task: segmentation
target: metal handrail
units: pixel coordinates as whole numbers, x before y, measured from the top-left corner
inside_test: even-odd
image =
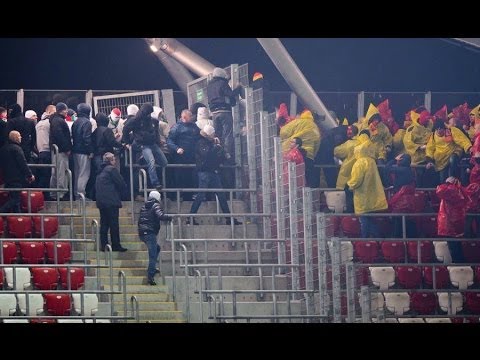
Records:
[[[203,294],[202,277],[201,272],[198,270],[194,270],[195,282],[195,287],[194,292],[195,294],[199,294],[199,306],[201,323],[205,322],[204,321],[203,314]],[[197,279],[199,279],[200,286],[199,289],[201,290],[198,290],[197,285]]]
[[[136,321],[137,322],[139,322],[140,318],[139,309],[139,304],[136,296],[132,295],[134,296],[131,296],[131,313],[134,314],[133,317]]]
[[[127,288],[126,277],[124,271],[119,271],[118,276],[118,289],[123,295],[124,315],[124,317],[127,317]]]
[[[99,241],[100,243],[99,232],[99,225],[97,220],[96,219],[92,219],[91,224],[91,232],[92,238],[95,242],[96,258],[97,265],[100,264],[100,251],[99,246],[100,248]],[[100,287],[100,274],[99,269],[96,270],[97,284],[97,289],[101,288]]]

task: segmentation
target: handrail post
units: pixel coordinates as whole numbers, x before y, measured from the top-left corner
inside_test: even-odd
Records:
[[[125,274],[123,271],[119,271],[118,276],[118,290],[121,291],[122,291],[123,298],[124,312],[125,322],[127,322],[126,317],[127,319],[127,290],[126,285],[127,287]]]
[[[170,229],[169,233],[168,231],[167,232],[167,237],[170,233],[171,252],[172,262],[172,285],[173,301],[176,301],[176,268],[175,251],[174,232],[174,228],[173,221],[172,221],[167,225],[167,229]],[[180,221],[180,218],[177,219]]]
[[[96,240],[94,245],[96,250],[96,260],[97,266],[100,264],[100,248],[99,241],[100,243],[99,234],[99,229],[98,222],[96,219],[92,219],[91,224],[91,232],[92,240]],[[100,268],[97,267],[96,272],[97,282],[97,290],[100,290]],[[86,248],[87,244],[84,244],[85,248]]]
[[[70,214],[73,214],[73,184],[72,173],[70,169],[66,169],[65,173],[68,177],[69,195],[70,210]],[[73,216],[70,216],[70,238],[74,238]]]
[[[202,279],[200,270],[196,269],[194,270],[195,280],[195,292],[199,294],[199,303],[200,319],[201,323],[204,323],[203,312],[203,292]],[[199,279],[200,285],[199,290],[198,292],[197,285],[197,279]]]
[[[132,225],[135,225],[134,203],[134,197],[133,176],[133,152],[131,144],[128,148],[129,166],[130,187],[130,194],[131,200],[130,198],[131,210],[131,215]]]
[[[184,275],[185,283],[184,287],[185,295],[185,304],[186,308],[187,322],[190,322],[190,307],[189,294],[189,290],[188,263],[188,255],[186,246],[183,244],[181,244],[181,249],[184,253]]]

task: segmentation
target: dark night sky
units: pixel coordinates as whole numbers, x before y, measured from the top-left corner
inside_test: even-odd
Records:
[[[285,46],[316,90],[321,91],[426,91],[480,91],[480,54],[438,39],[315,39],[289,38],[281,40]],[[2,38],[0,42],[3,51],[0,62],[1,89],[151,89],[172,88],[176,90],[176,86],[161,64],[142,39],[126,38],[93,38],[27,39]],[[178,39],[214,65],[225,66],[231,63],[249,63],[250,72],[260,71],[270,79],[272,90],[288,90],[287,86],[257,41],[253,38],[209,39]]]

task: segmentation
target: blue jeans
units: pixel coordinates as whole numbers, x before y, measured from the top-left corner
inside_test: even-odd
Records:
[[[158,257],[160,253],[160,247],[157,242],[157,234],[146,234],[139,236],[142,241],[147,245],[149,261],[147,272],[148,279],[154,279]]]
[[[455,176],[455,177],[459,178],[459,170],[458,165],[460,160],[458,155],[456,154],[452,154],[449,158],[449,163],[443,170],[439,171],[440,181],[441,184],[444,183],[447,178],[451,176]]]
[[[371,234],[372,235],[371,237],[375,238],[379,238],[380,236],[378,230],[377,224],[374,222],[374,218],[373,217],[363,216],[359,216],[360,223],[361,227],[361,234],[362,238],[369,238]]]
[[[148,168],[148,173],[153,187],[157,187],[160,183],[157,176],[155,164],[157,163],[162,168],[167,166],[168,162],[164,154],[160,149],[158,145],[154,144],[155,145],[144,145],[140,148],[142,148],[142,154],[147,164]]]
[[[198,174],[199,188],[215,188],[219,189],[222,188],[222,184],[220,178],[218,174],[214,172],[203,172],[199,171]],[[193,214],[197,212],[202,202],[205,201],[206,196],[206,192],[199,192],[195,200],[192,205],[190,212]],[[224,192],[214,192],[217,196],[223,213],[230,213],[226,197]]]

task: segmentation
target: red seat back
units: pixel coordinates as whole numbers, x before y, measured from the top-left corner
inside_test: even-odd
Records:
[[[434,314],[436,309],[437,301],[435,294],[431,292],[420,292],[416,293],[410,293],[410,306],[412,310],[419,314],[423,315],[427,315]]]
[[[31,213],[36,213],[43,209],[44,209],[44,197],[43,192],[37,191],[31,191],[30,193],[31,205]],[[22,191],[20,195],[21,203],[21,208],[23,212],[29,212],[28,209],[28,192],[26,191]]]
[[[83,286],[85,281],[85,273],[83,268],[70,268],[70,280],[71,290],[76,290]],[[67,268],[59,268],[60,279],[61,281],[62,286],[64,289],[68,289],[68,275]]]
[[[57,256],[57,264],[63,264],[71,260],[71,244],[68,242],[56,242]],[[54,263],[55,259],[55,249],[54,242],[45,242],[47,257],[48,262]]]
[[[8,216],[7,219],[8,231],[10,236],[18,238],[30,238],[32,233],[32,222],[30,217],[20,216]]]
[[[3,217],[0,217],[0,236],[3,236],[4,232],[4,224]]]
[[[433,262],[433,242],[429,241],[421,241],[419,245],[420,245],[421,257],[421,262]],[[415,241],[407,241],[407,248],[408,254],[410,261],[417,262],[418,260],[418,255],[417,251],[418,251],[417,247],[419,242]]]
[[[435,280],[436,284],[435,284],[437,289],[443,289],[449,286],[449,273],[446,266],[435,266],[435,275],[436,279]],[[424,280],[425,286],[430,288],[433,287],[433,274],[431,265],[424,267]]]
[[[3,256],[4,264],[11,264],[16,262],[17,258],[17,248],[15,243],[13,242],[3,242]]]
[[[369,269],[366,267],[362,267],[357,267],[356,272],[356,285],[359,286],[365,286],[369,285]]]
[[[476,241],[472,241],[468,240],[469,241],[462,241],[461,244],[464,257],[465,261],[469,263],[480,263],[480,242]]]
[[[399,284],[405,288],[411,289],[412,288],[416,288],[421,285],[422,277],[421,270],[419,267],[407,266],[399,266],[395,268],[396,274]]]
[[[23,263],[26,264],[36,264],[43,263],[45,258],[45,247],[43,242],[32,242],[28,241],[28,242],[23,241],[19,243],[20,247],[20,251]]]
[[[473,314],[480,314],[480,293],[476,292],[467,292],[466,295],[465,308]]]
[[[31,270],[33,277],[33,282],[36,288],[40,290],[53,290],[57,289],[58,277],[59,277],[56,268],[41,267],[43,268],[38,267],[36,268],[32,268]]]
[[[325,230],[327,237],[339,236],[340,234],[340,227],[341,219],[343,218],[336,216],[329,216],[331,217],[326,217],[326,228]]]
[[[386,262],[397,263],[404,262],[405,258],[405,250],[403,242],[399,241],[382,241],[381,244],[381,248],[384,258]]]
[[[378,260],[378,243],[375,241],[355,241],[353,242],[355,254],[355,258],[360,261],[364,263],[372,263]]]
[[[59,225],[58,218],[56,217],[44,217],[43,223],[44,229],[44,238],[51,238],[58,234],[58,230]],[[34,228],[34,236],[39,238],[42,237],[41,234],[41,217],[37,216],[33,217],[32,216]]]
[[[30,319],[30,323],[46,323],[50,324],[52,323],[56,323],[56,319],[50,319],[40,318]]]
[[[344,236],[349,237],[355,238],[356,237],[360,237],[361,233],[361,230],[359,218],[357,217],[345,216],[347,217],[342,217],[341,224],[341,228],[343,232]]]
[[[50,315],[59,316],[65,316],[70,315],[71,309],[71,300],[70,295],[67,294],[49,293],[48,294],[44,294],[44,298],[46,303],[47,310]]]
[[[425,192],[421,191],[415,191],[413,198],[414,202],[414,212],[416,213],[420,213],[424,212],[426,203],[426,196]]]
[[[9,192],[5,191],[0,191],[0,206],[2,206],[8,201],[9,197]]]

